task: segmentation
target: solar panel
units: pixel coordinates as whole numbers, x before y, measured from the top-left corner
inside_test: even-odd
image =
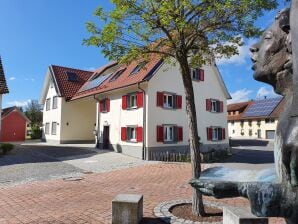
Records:
[[[96,79],[90,81],[85,85],[84,85],[80,91],[81,92],[91,89],[92,89],[98,86],[104,82],[112,73],[107,75],[97,77]]]
[[[68,81],[73,82],[78,82],[78,80],[79,82],[78,77],[76,73],[67,71],[66,73],[68,78]]]
[[[254,117],[269,116],[276,107],[280,102],[282,99],[282,97],[276,97],[278,98],[267,99],[255,101],[254,102],[248,109],[244,114],[244,117]]]

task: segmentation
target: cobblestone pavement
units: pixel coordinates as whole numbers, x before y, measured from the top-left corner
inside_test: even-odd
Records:
[[[144,195],[144,214],[145,218],[142,224],[159,224],[160,222],[154,217],[153,212],[154,207],[162,202],[177,199],[184,199],[191,198],[191,188],[187,183],[190,178],[191,170],[189,164],[167,164],[159,164],[147,165],[108,172],[84,175],[83,180],[77,181],[54,180],[42,181],[10,187],[0,187],[0,224],[21,223],[57,223],[61,224],[74,223],[111,223],[111,201],[118,193],[135,193]],[[237,198],[236,199],[216,200],[218,202],[225,203],[232,206],[242,206],[247,205],[247,199]],[[280,219],[270,219],[270,224],[283,224],[284,222]],[[204,200],[213,201],[216,199],[208,198]]]

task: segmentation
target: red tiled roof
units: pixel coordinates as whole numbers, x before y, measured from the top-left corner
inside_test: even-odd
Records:
[[[130,75],[133,70],[138,64],[139,63],[135,61],[126,66],[125,65],[121,68],[126,68],[126,70],[115,80],[110,82],[110,79],[114,76],[112,75],[101,84],[98,86],[94,88],[85,91],[77,92],[72,99],[72,100],[81,98],[108,91],[128,86],[132,85],[145,80],[157,67],[161,61],[158,57],[152,55],[148,63],[137,73],[132,75]]]
[[[2,114],[1,119],[5,119],[3,118],[11,113],[11,112],[16,111],[28,121],[26,122],[31,122],[27,116],[26,116],[24,112],[21,111],[18,107],[14,106],[12,107],[4,108],[2,111],[1,116]]]
[[[59,66],[52,65],[51,68],[52,66],[53,75],[57,83],[58,87],[59,90],[62,97],[65,97],[66,100],[70,100],[89,79],[92,76],[93,72],[81,70],[79,69],[70,68]],[[71,72],[76,73],[77,77],[77,81],[76,82],[70,81],[69,82],[68,77],[67,72]]]
[[[3,67],[1,57],[0,58],[0,94],[4,94],[9,93],[9,92],[6,81]]]
[[[233,112],[237,111],[240,113],[238,114],[228,115],[228,121],[234,121],[241,120],[244,113],[249,107],[251,104],[252,106],[253,101],[246,101],[248,102],[243,102],[231,104],[227,105],[227,111],[229,112]]]

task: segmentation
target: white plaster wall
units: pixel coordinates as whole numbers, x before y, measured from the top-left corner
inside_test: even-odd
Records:
[[[62,103],[63,98],[59,97],[58,98],[57,103],[57,107],[56,109],[52,109],[52,104],[54,95],[55,96],[57,96],[57,93],[54,87],[54,85],[51,85],[51,80],[48,89],[46,96],[46,99],[50,98],[51,99],[51,103],[50,110],[47,111],[46,108],[46,100],[45,103],[43,106],[43,134],[44,134],[43,138],[47,141],[52,141],[59,142],[60,140],[61,129],[61,125],[57,125],[57,133],[56,135],[52,135],[51,132],[52,126],[52,122],[56,122],[59,124],[61,123],[61,119]],[[46,123],[50,123],[50,127],[49,134],[46,135],[45,132],[45,125]]]
[[[110,112],[104,113],[99,113],[99,142],[102,143],[103,141],[102,137],[103,133],[103,126],[110,126],[110,144],[115,145],[120,144],[118,145],[131,146],[142,146],[142,143],[129,142],[125,141],[121,141],[121,127],[132,126],[139,126],[143,127],[143,108],[134,109],[128,110],[122,110],[122,96],[130,93],[140,91],[135,84],[135,86],[128,88],[107,93],[108,94],[101,94],[98,98],[99,100],[107,98],[111,99],[110,100]],[[146,86],[142,85],[141,88],[146,88]]]
[[[249,126],[249,122],[245,120],[242,128],[241,123],[240,121],[235,121],[233,126],[231,122],[230,121],[228,125],[229,127],[229,135],[230,137],[241,138],[241,137],[248,138],[258,138],[257,132],[259,128],[261,131],[261,137],[262,139],[266,139],[266,131],[269,130],[276,130],[277,124],[278,124],[278,120],[276,117],[274,123],[267,123],[266,124],[265,119],[261,119],[260,124],[258,127],[257,120],[253,120],[251,126]],[[249,136],[249,132],[250,128],[252,131],[252,136]],[[241,135],[241,131],[243,128],[243,131],[244,135]],[[233,130],[235,130],[235,133],[233,133]]]
[[[176,124],[183,127],[183,142],[179,142],[174,145],[188,145],[188,129],[185,99],[184,88],[178,66],[174,67],[174,66],[163,65],[149,82],[148,91],[148,121],[147,132],[146,132],[148,140],[146,146],[149,147],[168,147],[168,144],[158,143],[156,140],[156,126],[163,124]],[[227,112],[219,113],[211,113],[206,111],[206,98],[212,98],[220,100],[224,102],[224,111],[226,111],[226,97],[215,72],[216,71],[214,67],[206,66],[202,68],[205,70],[205,81],[201,82],[192,81],[194,90],[199,135],[203,144],[228,144],[228,136],[226,133],[226,140],[215,142],[211,141],[207,141],[207,137],[206,128],[210,126],[219,126],[227,129]],[[172,92],[182,96],[182,109],[172,110],[167,110],[156,106],[156,95],[158,91]]]
[[[96,100],[91,97],[89,98],[84,98],[79,100],[71,101],[66,102],[63,98],[62,103],[62,117],[60,125],[61,129],[61,141],[94,141],[94,136],[93,131],[95,130],[96,118]]]

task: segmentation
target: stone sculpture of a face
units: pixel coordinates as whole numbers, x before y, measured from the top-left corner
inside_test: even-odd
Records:
[[[289,37],[288,33],[285,32],[287,27],[285,24],[281,25],[284,21],[288,21],[284,18],[289,16],[289,9],[283,11],[277,16],[275,21],[263,34],[259,42],[253,45],[250,49],[252,53],[252,57],[254,74],[254,79],[263,82],[267,83],[273,86],[276,92],[280,94],[284,94],[285,87],[289,86],[288,80],[290,81],[291,79],[288,67],[287,65],[290,60],[291,56],[287,45]]]

